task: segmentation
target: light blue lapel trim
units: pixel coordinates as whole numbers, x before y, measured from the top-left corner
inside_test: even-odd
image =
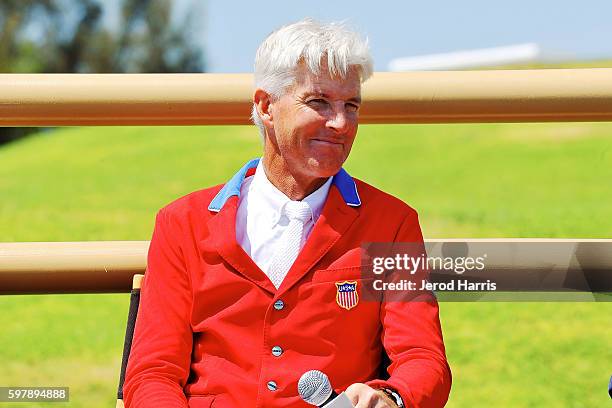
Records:
[[[257,158],[250,161],[241,168],[225,185],[212,200],[208,208],[210,211],[219,212],[229,198],[233,196],[239,196],[242,183],[248,170],[256,167],[261,159]]]
[[[229,198],[233,196],[240,196],[240,191],[242,183],[248,170],[256,167],[261,159],[257,158],[250,161],[241,168],[225,185],[212,200],[208,208],[210,211],[219,212]],[[336,186],[340,192],[344,200],[347,205],[356,207],[361,205],[361,201],[357,191],[356,183],[348,173],[343,168],[333,177],[332,184]]]

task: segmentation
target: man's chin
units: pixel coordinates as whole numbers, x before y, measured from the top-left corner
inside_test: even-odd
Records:
[[[343,162],[338,160],[324,160],[315,158],[311,158],[308,163],[311,170],[314,175],[319,178],[325,178],[333,176],[341,169]]]

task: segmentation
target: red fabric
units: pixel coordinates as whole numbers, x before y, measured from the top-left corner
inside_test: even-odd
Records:
[[[420,242],[422,238],[416,212],[398,199],[356,180],[362,203],[360,207],[347,206],[336,187],[332,186],[322,213],[304,247],[278,291],[234,239],[237,197],[230,198],[218,214],[206,209],[221,186],[189,194],[159,211],[149,252],[148,265],[141,293],[141,303],[124,388],[126,407],[308,407],[297,394],[297,381],[304,372],[315,368],[325,372],[338,391],[355,382],[364,382],[374,386],[389,386],[399,391],[407,406],[438,407],[445,405],[451,387],[451,374],[446,359],[435,298],[428,302],[374,302],[361,299],[351,311],[340,308],[336,302],[336,281],[357,280],[362,285],[360,270],[360,246],[362,242]],[[383,346],[391,359],[388,381],[376,380]],[[275,345],[283,348],[283,354],[277,357],[270,352]],[[286,304],[281,311],[272,307],[279,298]],[[271,392],[266,385],[274,380],[279,388]]]

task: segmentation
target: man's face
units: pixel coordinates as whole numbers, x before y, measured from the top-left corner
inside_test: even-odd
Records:
[[[315,76],[302,66],[298,71],[296,84],[284,95],[270,105],[273,121],[273,130],[268,141],[273,146],[266,146],[266,154],[281,156],[290,172],[298,177],[315,178],[329,177],[337,173],[349,155],[358,127],[358,113],[360,105],[360,79],[356,69],[351,69],[345,78],[331,77],[326,66],[322,66],[321,75]]]

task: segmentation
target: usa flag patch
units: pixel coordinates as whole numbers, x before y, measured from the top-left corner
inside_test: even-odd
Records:
[[[358,281],[344,281],[342,282],[334,282],[337,288],[336,301],[339,306],[347,310],[349,310],[357,306],[359,299],[357,289]]]

